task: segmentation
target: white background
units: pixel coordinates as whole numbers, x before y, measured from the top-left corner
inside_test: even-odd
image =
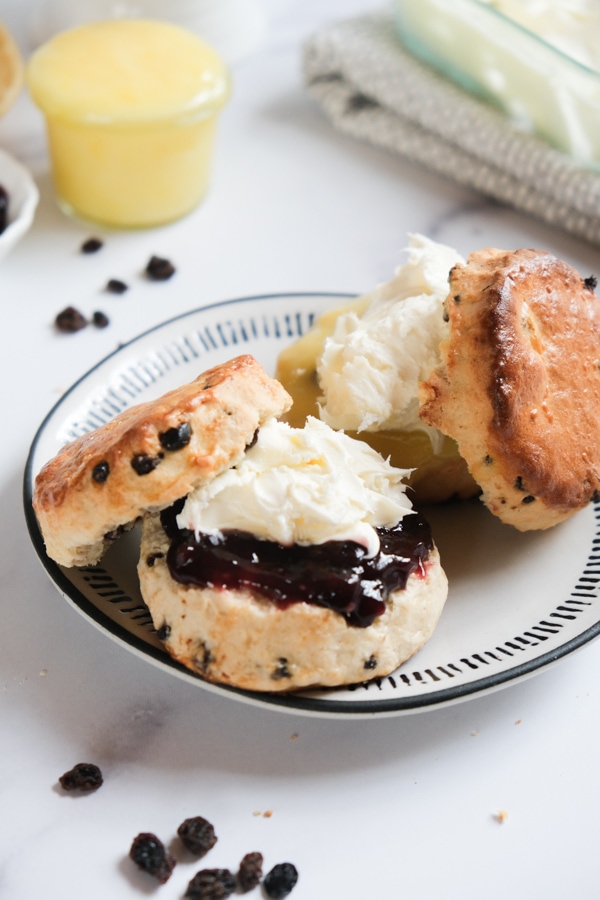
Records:
[[[22,513],[21,486],[24,461],[38,425],[64,389],[123,341],[177,313],[220,300],[254,294],[310,290],[361,292],[390,277],[412,230],[468,251],[485,246],[548,248],[576,265],[584,275],[599,271],[598,251],[431,175],[420,168],[334,133],[301,84],[301,50],[306,37],[329,22],[381,6],[366,0],[272,0],[266,37],[258,50],[233,64],[234,94],[221,120],[211,193],[189,218],[163,229],[132,233],[103,233],[105,248],[93,257],[78,252],[90,229],[63,216],[55,204],[48,174],[42,120],[25,93],[0,124],[0,145],[32,168],[42,196],[32,231],[0,266],[2,401],[4,416],[0,494],[0,537],[2,548],[0,654],[0,896],[9,900],[180,897],[198,865],[181,863],[168,884],[158,889],[126,859],[132,837],[140,831],[154,831],[168,843],[183,817],[200,814],[212,820],[220,840],[204,864],[234,867],[247,850],[262,850],[266,868],[286,859],[298,865],[297,900],[395,898],[416,900],[597,897],[599,691],[600,647],[594,643],[525,683],[447,709],[396,718],[354,721],[317,719],[253,708],[172,678],[112,642],[71,609],[51,586],[29,543]],[[58,776],[80,759],[99,763],[106,777],[103,789],[88,797],[63,796],[56,786]],[[110,316],[111,326],[66,336],[53,332],[53,316],[70,303],[88,314],[100,308]],[[3,0],[0,14],[29,53],[32,2]],[[151,253],[172,258],[178,273],[168,284],[146,283],[140,275]],[[125,279],[132,288],[119,298],[101,291],[110,277]]]

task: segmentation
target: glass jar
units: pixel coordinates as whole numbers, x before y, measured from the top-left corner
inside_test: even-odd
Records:
[[[32,55],[27,66],[27,81],[32,98],[44,114],[54,183],[60,205],[69,213],[95,223],[119,227],[149,227],[172,221],[191,211],[203,197],[209,181],[217,116],[229,97],[229,74],[219,55],[193,33],[169,23],[149,20],[119,19],[79,26],[55,36]]]

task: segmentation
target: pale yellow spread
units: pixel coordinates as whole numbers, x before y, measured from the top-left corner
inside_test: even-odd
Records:
[[[77,214],[94,221],[123,226],[148,226],[175,219],[194,207],[207,189],[216,115],[229,96],[228,72],[217,53],[192,33],[166,22],[126,19],[84,25],[58,35],[34,53],[28,65],[27,78],[32,97],[45,114],[56,189],[62,203]]]

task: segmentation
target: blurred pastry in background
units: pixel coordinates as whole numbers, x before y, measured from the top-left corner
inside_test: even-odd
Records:
[[[10,31],[0,22],[0,117],[6,113],[17,99],[23,85],[24,75],[24,65],[20,50]]]

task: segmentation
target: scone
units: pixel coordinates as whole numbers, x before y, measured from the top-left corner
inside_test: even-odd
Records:
[[[256,691],[290,691],[308,687],[344,685],[387,675],[422,647],[434,630],[447,597],[448,585],[427,523],[410,509],[396,471],[370,448],[311,419],[302,431],[278,422],[266,424],[236,472],[224,472],[197,502],[192,494],[179,516],[176,509],[145,518],[138,571],[142,593],[160,637],[173,657],[208,680]],[[187,509],[196,502],[203,531],[194,530],[197,511]],[[361,520],[354,520],[353,507],[362,507]],[[385,526],[371,527],[382,512]],[[348,468],[331,464],[342,461],[346,455]],[[381,488],[385,493],[373,502],[373,495]]]
[[[415,234],[410,241],[408,262],[398,269],[393,279],[342,309],[327,312],[305,336],[281,354],[276,374],[295,400],[288,417],[301,418],[315,407],[324,420],[365,440],[398,465],[415,466],[409,482],[417,505],[478,494],[494,515],[521,530],[544,529],[561,522],[598,496],[600,489],[600,302],[594,292],[595,278],[582,278],[573,268],[545,251],[485,249],[471,254],[466,262],[450,249]],[[303,405],[303,395],[313,407]]]
[[[476,482],[482,487],[482,500],[497,517],[521,530],[544,529],[559,523],[598,497],[600,489],[600,301],[594,292],[595,278],[583,279],[575,269],[549,253],[526,248],[512,252],[489,248],[470,255],[466,263],[452,268],[446,310],[450,332],[441,345],[441,362],[422,385],[420,417],[454,439]]]
[[[141,591],[161,640],[175,659],[209,680],[259,691],[288,691],[310,686],[331,686],[365,680],[390,673],[423,645],[435,628],[447,595],[447,582],[427,523],[414,510],[406,494],[405,471],[395,468],[366,445],[311,419],[301,431],[277,420],[288,408],[291,400],[279,383],[268,376],[253,358],[245,356],[210,370],[188,385],[120,414],[111,422],[66,446],[36,477],[34,505],[48,554],[63,566],[90,564],[99,559],[108,543],[138,519],[143,520],[139,574]]]
[[[144,519],[139,576],[143,594],[160,637],[173,657],[208,680],[256,691],[288,691],[317,686],[335,686],[362,682],[389,674],[421,648],[434,631],[447,598],[448,588],[437,550],[432,546],[423,565],[410,574],[404,588],[391,593],[386,600],[384,612],[366,627],[352,626],[340,612],[308,602],[294,602],[287,606],[278,604],[249,588],[199,587],[175,583],[169,571],[167,559],[170,543],[157,514]]]
[[[130,527],[143,513],[162,509],[240,459],[258,429],[267,418],[279,415],[290,406],[290,398],[279,383],[268,377],[252,356],[240,356],[227,364],[211,369],[192,382],[176,389],[155,400],[129,408],[102,427],[71,442],[42,468],[35,481],[33,503],[48,555],[60,564],[68,567],[97,563],[108,545],[122,530]]]

